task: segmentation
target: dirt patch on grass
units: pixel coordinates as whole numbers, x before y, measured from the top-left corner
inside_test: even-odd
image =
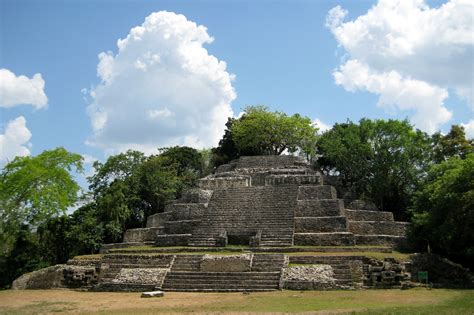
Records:
[[[189,313],[249,313],[254,312],[274,314],[279,313],[292,313],[299,312],[303,313],[332,314],[374,310],[383,313],[391,308],[408,307],[431,307],[461,298],[469,300],[474,298],[474,291],[450,290],[433,290],[418,289],[409,291],[391,290],[341,291],[282,291],[244,294],[240,293],[187,293],[167,292],[163,298],[152,298],[146,299],[140,298],[140,293],[83,292],[68,290],[44,290],[0,291],[0,314],[47,314],[51,313],[82,314],[114,314]]]

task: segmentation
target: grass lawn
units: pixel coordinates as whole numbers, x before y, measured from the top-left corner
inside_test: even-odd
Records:
[[[410,290],[374,290],[352,291],[282,291],[244,294],[240,293],[178,293],[172,292],[166,293],[165,297],[144,299],[140,297],[140,293],[133,293],[83,292],[68,290],[50,290],[0,291],[0,314],[44,314],[48,313],[101,314],[204,313],[295,313],[299,312],[315,314],[427,314],[431,315],[444,314],[474,314],[474,290],[454,290],[417,288]]]

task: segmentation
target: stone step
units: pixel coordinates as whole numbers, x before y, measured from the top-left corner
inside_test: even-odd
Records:
[[[382,221],[348,221],[348,230],[353,233],[357,235],[382,235],[405,236],[406,232],[410,224],[406,222]]]
[[[297,200],[304,200],[325,199],[337,199],[337,193],[336,189],[332,186],[327,185],[324,185],[320,186],[303,186],[299,187],[298,195]]]
[[[354,235],[355,239],[355,244],[363,246],[372,246],[389,245],[395,248],[402,248],[406,247],[407,242],[407,238],[405,236],[383,235]]]
[[[188,244],[189,239],[191,236],[191,234],[170,234],[168,235],[160,235],[156,236],[155,241],[155,245],[158,246],[187,246]]]
[[[169,221],[172,217],[172,214],[168,212],[162,212],[164,213],[159,213],[152,215],[148,216],[147,220],[146,227],[158,227],[163,226],[165,222]]]
[[[200,222],[200,220],[181,220],[179,221],[169,221],[164,223],[165,231],[168,234],[190,234],[193,230]]]
[[[309,233],[332,232],[347,232],[347,219],[343,216],[331,216],[327,217],[301,217],[295,218],[295,233]]]
[[[391,212],[376,211],[362,210],[355,210],[345,209],[344,212],[346,216],[349,221],[394,221],[393,213]]]
[[[229,287],[230,285],[243,286],[241,285],[264,286],[271,286],[277,284],[278,279],[264,279],[266,278],[258,279],[224,279],[202,278],[188,278],[186,279],[170,277],[163,282],[163,286],[176,286],[181,285],[186,286],[187,283],[190,286],[200,285],[215,286],[222,286]]]
[[[344,201],[340,199],[315,199],[311,200],[297,200],[297,207],[295,211],[295,217],[312,217],[335,216],[339,216],[343,215]]]
[[[220,284],[194,283],[172,284],[165,284],[165,282],[162,286],[163,290],[176,289],[174,290],[183,289],[187,290],[190,288],[195,289],[214,290],[232,290],[230,289],[239,290],[252,291],[256,289],[259,290],[279,289],[279,283],[267,284],[255,284],[251,283],[233,284],[226,283]]]
[[[305,246],[351,246],[355,245],[355,242],[353,233],[347,232],[335,232],[331,233],[294,233],[294,245]]]
[[[292,175],[291,175],[281,174],[283,175],[270,175],[265,178],[265,186],[292,185],[299,185],[297,186],[306,185],[322,185],[323,181],[321,175],[317,174]]]
[[[192,288],[166,288],[165,292],[166,291],[175,292],[262,292],[275,291],[279,289],[277,288],[267,288],[263,289],[251,288],[243,288],[227,289],[229,288],[224,289],[222,288],[210,289],[196,288],[198,289]]]
[[[198,219],[202,217],[205,213],[207,207],[207,203],[173,203],[165,206],[165,212],[171,213],[171,217],[170,220],[187,220]]]
[[[164,228],[162,227],[152,227],[148,228],[142,228],[130,229],[126,230],[126,231],[124,235],[123,242],[129,243],[132,242],[139,242],[154,241],[156,235],[159,235],[164,233]]]

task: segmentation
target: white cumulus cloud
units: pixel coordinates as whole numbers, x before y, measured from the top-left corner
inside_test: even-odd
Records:
[[[466,123],[461,123],[461,125],[464,129],[466,134],[466,137],[469,139],[474,139],[474,119],[472,119]]]
[[[235,99],[236,95],[231,83],[233,76],[226,71],[226,63],[209,54],[204,45],[212,43],[213,39],[207,32],[207,28],[188,20],[185,16],[165,11],[153,13],[147,17],[142,25],[132,28],[127,36],[117,42],[118,50],[115,54],[110,51],[100,53],[97,72],[102,82],[89,92],[92,100],[87,110],[91,120],[93,131],[88,143],[112,153],[130,148],[150,152],[161,146],[184,145],[203,147],[216,145],[223,132],[228,117],[233,115],[230,103]]]
[[[321,121],[321,120],[317,118],[313,120],[313,126],[317,127],[318,129],[318,133],[322,133],[332,128],[333,127]]]
[[[7,69],[0,69],[0,107],[9,108],[19,105],[28,104],[33,106],[37,109],[43,108],[47,106],[48,100],[44,91],[45,83],[40,73],[35,74],[31,79],[23,75],[17,76],[14,73]]]
[[[16,117],[16,119],[9,121],[4,130],[4,134],[0,134],[0,166],[5,164],[12,160],[17,156],[26,156],[30,155],[30,149],[31,145],[29,141],[32,135],[28,128],[26,126],[26,119],[22,116]]]
[[[380,0],[368,12],[351,21],[343,22],[348,12],[339,6],[330,10],[326,18],[326,25],[331,31],[339,44],[346,52],[345,61],[333,72],[336,83],[344,87],[347,91],[364,90],[380,95],[379,105],[390,111],[407,111],[413,113],[412,120],[417,126],[428,132],[433,132],[452,117],[444,102],[449,96],[448,91],[452,90],[472,107],[474,78],[474,26],[473,22],[474,2],[467,0],[451,0],[437,8],[431,8],[422,0]]]

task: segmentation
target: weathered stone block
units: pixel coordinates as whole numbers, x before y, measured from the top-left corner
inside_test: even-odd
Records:
[[[409,223],[404,222],[382,221],[349,221],[348,226],[349,231],[355,234],[360,235],[386,235],[401,236],[405,236]]]
[[[135,242],[139,242],[154,241],[156,236],[162,234],[163,232],[163,228],[159,227],[155,227],[157,228],[144,228],[130,229],[126,230],[124,237],[123,242],[128,243]]]
[[[322,185],[322,177],[319,175],[270,175],[265,178],[265,186],[288,185]]]
[[[292,266],[284,268],[283,274],[284,288],[294,290],[322,290],[335,288],[336,286],[333,269],[330,265],[309,265],[307,266]]]
[[[354,240],[354,236],[352,233],[344,232],[337,232],[333,233],[294,233],[294,244],[302,246],[351,246],[355,244]]]
[[[45,268],[25,274],[20,277],[13,282],[12,285],[12,290],[33,289],[45,289],[58,288],[63,287],[63,271],[66,265],[56,265],[49,267]]]
[[[165,296],[163,291],[151,291],[149,292],[143,292],[141,295],[142,298],[161,297]]]
[[[212,177],[199,180],[198,184],[201,189],[213,190],[218,189],[228,188],[235,187],[247,187],[251,186],[251,176],[234,176],[236,177],[220,178],[214,178]]]
[[[182,220],[178,221],[169,221],[164,223],[165,231],[168,234],[187,234],[191,233],[193,229],[200,221],[198,220]]]
[[[353,200],[347,207],[348,209],[355,210],[367,210],[376,211],[378,210],[374,203],[372,201],[366,200]]]
[[[393,214],[392,212],[373,211],[363,210],[353,210],[345,209],[344,212],[349,221],[394,221]]]
[[[117,275],[112,281],[112,283],[135,284],[144,284],[146,285],[151,284],[156,286],[160,288],[169,269],[165,268],[122,268]]]
[[[403,249],[407,247],[407,238],[404,236],[382,235],[354,235],[356,245],[369,246],[377,245],[392,246],[397,249]]]
[[[159,227],[164,225],[164,222],[166,222],[171,219],[172,215],[170,212],[162,212],[164,213],[159,213],[152,215],[151,215],[147,218],[147,222],[146,227]]]
[[[343,200],[335,199],[324,199],[320,200],[298,200],[297,207],[295,211],[295,217],[312,217],[335,216],[340,216],[343,212],[344,204]]]
[[[176,234],[172,235],[157,235],[155,239],[155,245],[158,246],[187,246],[189,241],[189,239],[191,236],[191,234]]]
[[[337,193],[335,188],[331,186],[323,185],[319,186],[303,186],[299,187],[298,200],[302,200],[323,199],[337,199]]]
[[[203,256],[200,266],[200,270],[204,272],[243,272],[250,271],[251,267],[251,254],[233,255],[226,256],[208,255],[207,254]]]
[[[343,216],[336,217],[295,217],[295,233],[307,233],[330,232],[347,232],[347,219]]]

